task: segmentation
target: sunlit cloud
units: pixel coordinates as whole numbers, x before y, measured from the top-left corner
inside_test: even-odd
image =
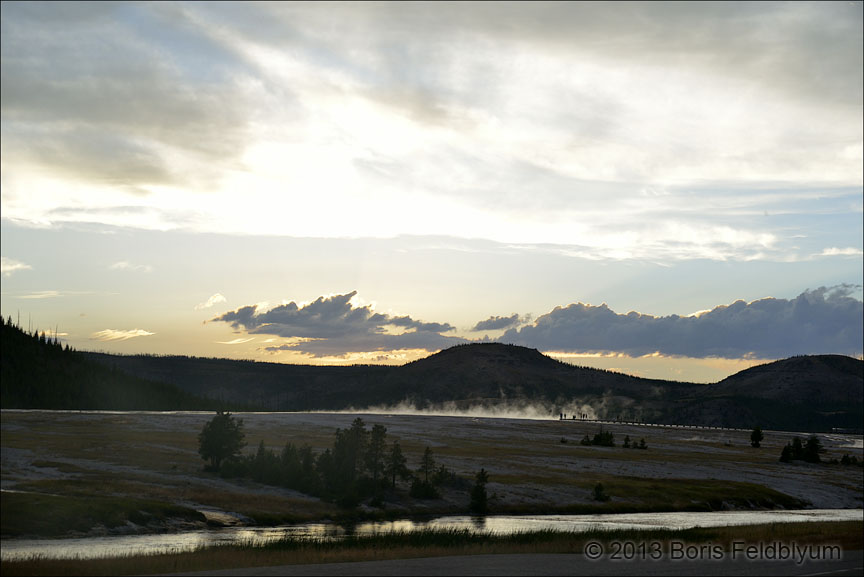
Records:
[[[834,247],[823,249],[819,256],[860,256],[864,255],[864,251],[861,249],[853,247],[840,248]]]
[[[349,293],[318,298],[314,302],[297,304],[293,301],[265,311],[254,305],[249,305],[213,318],[210,322],[227,322],[236,330],[243,330],[251,334],[269,334],[292,340],[288,343],[266,347],[267,351],[274,352],[288,349],[318,357],[343,355],[348,353],[410,349],[422,349],[434,351],[467,341],[461,338],[442,335],[456,329],[449,324],[416,320],[407,315],[396,316],[375,312],[371,305],[355,306],[352,301],[358,292],[353,291]]]
[[[194,310],[200,310],[207,309],[211,308],[217,304],[227,302],[227,300],[221,293],[217,293],[209,297],[207,301],[202,303],[197,304],[194,308]]]
[[[253,336],[249,338],[237,338],[230,341],[217,341],[218,344],[230,345],[241,344],[249,342],[255,340]]]
[[[415,3],[340,3],[341,18],[333,19],[332,7],[315,3],[132,4],[95,10],[76,3],[57,18],[53,5],[3,3],[3,215],[31,223],[93,222],[150,229],[351,238],[417,234],[486,239],[507,243],[560,245],[573,256],[601,260],[654,259],[789,260],[796,249],[789,230],[823,198],[844,198],[829,210],[834,220],[849,216],[839,205],[860,199],[861,123],[860,6],[823,3],[670,5],[652,2],[628,5],[628,18],[612,3],[514,3],[505,10],[472,2],[455,11]]]
[[[37,300],[42,299],[57,298],[63,296],[60,291],[50,290],[48,291],[40,291],[33,293],[23,295],[16,297],[23,299],[35,299]]]
[[[135,264],[128,261],[119,261],[109,266],[110,270],[126,271],[139,272],[152,272],[153,268],[151,265]]]
[[[6,257],[0,257],[0,274],[5,277],[9,277],[14,273],[19,271],[32,269],[31,265]]]
[[[90,338],[93,340],[106,341],[124,341],[134,338],[154,335],[155,333],[140,329],[123,330],[109,329],[104,330],[93,333]]]

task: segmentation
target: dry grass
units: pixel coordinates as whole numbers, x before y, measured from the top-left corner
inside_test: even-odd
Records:
[[[794,434],[767,432],[762,450],[749,447],[749,432],[672,430],[624,425],[603,425],[616,436],[617,448],[579,446],[579,440],[600,430],[595,423],[416,416],[361,415],[368,426],[381,423],[388,428],[388,440],[399,440],[411,466],[416,467],[425,446],[432,447],[437,461],[468,480],[483,466],[490,474],[489,491],[498,495],[493,512],[565,512],[598,506],[591,496],[593,485],[601,481],[611,498],[606,510],[647,510],[687,508],[697,501],[760,502],[767,495],[780,502],[776,492],[810,500],[820,507],[861,507],[862,481],[861,468],[832,466],[784,465],[777,462],[781,448]],[[341,513],[332,505],[293,492],[249,482],[230,481],[202,471],[203,462],[197,453],[197,435],[211,414],[148,415],[144,414],[29,413],[3,412],[2,429],[4,487],[70,496],[138,497],[159,501],[201,505],[236,512],[270,523],[333,518]],[[320,450],[332,445],[336,428],[347,428],[357,414],[243,414],[250,451],[262,440],[277,451],[288,441]],[[379,515],[464,512],[469,498],[464,492],[445,491],[445,500],[419,503],[393,502]],[[828,456],[840,456],[845,452],[864,458],[861,449],[840,449],[825,437]],[[647,451],[621,448],[625,434],[635,441],[644,437],[649,447]]]

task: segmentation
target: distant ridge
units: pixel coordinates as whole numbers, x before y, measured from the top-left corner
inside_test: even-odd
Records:
[[[476,409],[527,409],[551,416],[585,414],[605,419],[744,428],[759,425],[766,429],[827,431],[833,428],[861,428],[864,361],[838,355],[802,356],[757,366],[710,385],[645,379],[599,369],[580,367],[557,361],[534,349],[498,343],[476,343],[456,346],[401,366],[316,366],[184,357],[120,356],[86,352],[86,356],[121,371],[156,381],[171,383],[189,393],[226,402],[252,404],[264,410],[300,411],[311,410],[362,410],[369,407],[461,410]]]
[[[0,316],[0,406],[4,409],[148,410],[211,409],[219,405],[214,400],[195,396],[170,383],[149,381],[138,376],[117,371],[94,360],[85,354],[61,345],[58,340],[43,333],[28,333]]]

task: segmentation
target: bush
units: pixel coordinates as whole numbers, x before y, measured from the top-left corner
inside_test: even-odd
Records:
[[[435,487],[430,483],[415,477],[411,485],[409,493],[411,497],[422,499],[436,499],[440,498],[440,495]]]
[[[602,483],[597,483],[593,490],[593,499],[601,502],[605,502],[610,500],[610,496],[606,494]]]
[[[594,435],[593,439],[587,435],[579,443],[586,446],[594,445],[615,447],[614,436],[611,432],[605,431],[601,429],[598,433]]]

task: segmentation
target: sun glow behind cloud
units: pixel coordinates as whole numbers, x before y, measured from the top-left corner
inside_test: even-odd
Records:
[[[2,185],[3,257],[3,312],[25,304],[42,310],[39,316],[91,319],[72,334],[90,335],[105,326],[148,326],[160,336],[134,342],[167,353],[174,341],[201,353],[328,363],[394,361],[479,336],[517,335],[529,346],[570,353],[610,349],[615,322],[701,327],[720,303],[744,302],[747,314],[760,312],[754,302],[772,293],[783,307],[809,287],[862,283],[862,43],[860,3],[322,3],[64,3],[2,3]],[[285,311],[295,297],[299,310],[353,288],[388,305],[364,304],[356,293],[341,309],[343,334],[322,336],[302,312],[289,323],[242,325],[201,321],[253,308],[249,322]],[[538,321],[585,322],[597,307],[553,313],[579,302],[608,302],[614,310],[654,311],[637,321],[613,312],[594,346],[538,326]],[[646,338],[625,351],[647,364],[664,345]],[[769,354],[753,345],[724,355]],[[671,315],[701,310],[680,322]],[[99,240],[72,231],[94,231]]]
[[[579,4],[514,8],[513,14],[473,4],[462,6],[457,20],[416,5],[338,5],[352,17],[333,20],[328,9],[313,5],[252,5],[247,13],[204,5],[128,6],[139,22],[176,16],[159,40],[192,33],[195,48],[212,50],[210,77],[180,54],[148,51],[150,29],[128,26],[127,14],[92,13],[104,19],[94,34],[120,46],[116,55],[140,74],[143,96],[162,88],[162,98],[149,103],[148,115],[175,129],[157,132],[137,119],[116,116],[117,85],[75,110],[77,121],[73,130],[54,134],[52,147],[36,146],[33,133],[56,130],[38,119],[49,101],[62,109],[89,94],[89,87],[74,80],[76,69],[113,65],[112,54],[94,61],[84,45],[79,52],[56,51],[75,29],[48,26],[46,52],[70,79],[67,84],[41,87],[12,60],[4,67],[5,86],[20,83],[46,95],[44,100],[23,99],[17,90],[4,99],[4,167],[3,213],[7,218],[39,224],[83,221],[149,228],[323,237],[393,237],[405,234],[443,235],[524,244],[558,244],[590,259],[786,259],[794,248],[780,236],[783,229],[741,219],[741,211],[760,213],[782,205],[757,194],[766,183],[789,183],[786,198],[805,185],[829,196],[838,187],[860,187],[861,112],[843,101],[813,99],[804,77],[784,78],[798,63],[787,54],[790,44],[776,44],[756,34],[767,15],[744,9],[714,10],[712,29],[694,15],[657,6],[632,8],[674,37],[678,28],[703,30],[705,37],[670,60],[663,42],[600,7]],[[790,38],[805,40],[797,18],[823,19],[827,26],[838,26],[836,9],[807,6],[786,6],[771,22]],[[107,123],[118,140],[81,146],[80,137]],[[776,69],[764,70],[758,59],[741,60],[738,51],[747,49],[777,56]],[[616,21],[618,36],[601,40],[589,24],[598,18]],[[516,16],[522,25],[514,36],[496,23]],[[740,47],[719,41],[726,29],[737,29]],[[557,21],[576,23],[584,32],[564,35]],[[33,42],[8,46],[28,46],[34,57],[45,56]],[[827,45],[844,45],[846,35],[827,37]],[[846,90],[845,79],[827,79]],[[207,99],[191,98],[203,89]],[[261,19],[270,26],[249,25]]]

